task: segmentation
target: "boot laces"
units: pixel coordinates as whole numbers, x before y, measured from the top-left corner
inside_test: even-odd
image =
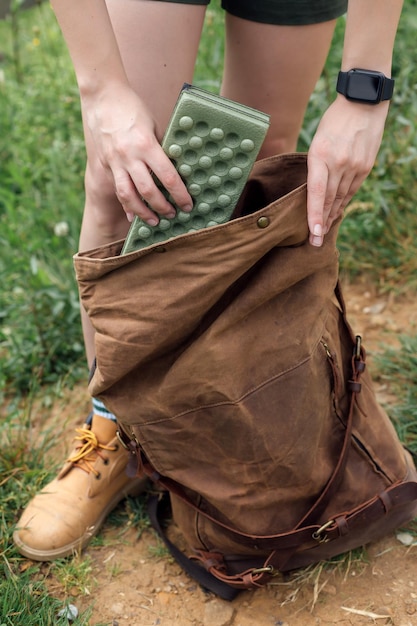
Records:
[[[79,435],[75,437],[75,441],[79,441],[81,443],[75,447],[75,453],[66,460],[70,463],[89,473],[93,473],[97,478],[101,474],[95,469],[94,465],[98,456],[106,462],[106,458],[101,451],[115,451],[117,446],[111,446],[100,443],[97,438],[94,432],[86,428],[77,428],[76,431]]]

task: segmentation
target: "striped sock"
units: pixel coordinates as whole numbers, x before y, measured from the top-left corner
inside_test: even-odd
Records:
[[[101,400],[98,399],[93,397],[92,400],[93,408],[93,412],[94,414],[111,420],[115,422],[117,421],[116,416],[107,409]]]

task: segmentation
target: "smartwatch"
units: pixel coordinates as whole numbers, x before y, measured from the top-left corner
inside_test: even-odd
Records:
[[[388,78],[381,72],[355,68],[346,72],[340,71],[337,80],[336,91],[345,96],[348,100],[375,105],[382,101],[391,99],[394,87],[394,79]]]

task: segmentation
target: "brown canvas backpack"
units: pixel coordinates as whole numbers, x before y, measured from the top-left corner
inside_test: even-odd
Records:
[[[360,338],[351,334],[338,281],[337,224],[333,226],[321,249],[309,245],[306,215],[306,155],[293,154],[268,158],[256,164],[232,221],[119,257],[122,241],[74,257],[82,301],[96,329],[96,367],[88,389],[119,417],[122,437],[136,464],[170,492],[175,521],[187,541],[190,555],[209,572],[202,583],[209,588],[212,577],[237,590],[266,584],[275,574],[313,563],[367,543],[412,519],[417,513],[417,476],[411,456],[402,446],[386,413],[376,401]],[[214,590],[226,598],[227,592]]]

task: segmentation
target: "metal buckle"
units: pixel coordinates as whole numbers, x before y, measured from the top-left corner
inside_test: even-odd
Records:
[[[273,566],[271,565],[268,566],[266,566],[259,568],[253,569],[251,572],[252,576],[254,574],[256,574],[268,573],[272,575],[279,573],[275,571]]]
[[[362,337],[359,335],[357,335],[356,338],[356,342],[354,350],[354,357],[356,360],[360,360],[361,358],[361,353]]]
[[[129,437],[128,433],[118,424],[118,428],[116,432],[116,436],[121,445],[128,451],[132,453],[136,454],[135,450],[138,446],[137,441],[134,435]],[[132,446],[133,443],[133,448]]]
[[[325,543],[329,541],[329,540],[326,534],[323,537],[322,535],[327,529],[335,523],[334,520],[330,520],[319,528],[318,530],[312,533],[312,536],[314,540],[318,541],[318,543]]]
[[[123,439],[123,437],[119,429],[117,429],[116,434],[117,439],[124,449],[129,450],[128,446],[127,445]]]

